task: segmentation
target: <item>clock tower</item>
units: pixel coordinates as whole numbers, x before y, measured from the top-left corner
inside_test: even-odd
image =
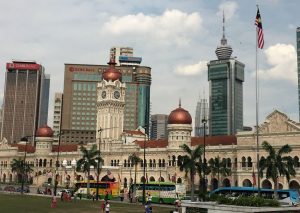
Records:
[[[121,139],[121,134],[123,131],[124,109],[125,105],[125,94],[126,88],[125,83],[121,82],[122,75],[120,71],[115,68],[116,63],[111,59],[109,63],[109,68],[102,73],[102,81],[98,83],[97,88],[97,138],[101,138],[113,140]]]

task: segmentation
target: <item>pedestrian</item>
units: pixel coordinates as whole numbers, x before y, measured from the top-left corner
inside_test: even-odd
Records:
[[[95,192],[93,192],[92,197],[94,203],[95,200]]]
[[[77,195],[78,194],[74,193],[74,197],[73,200],[75,204],[77,200]]]
[[[148,201],[147,201],[150,206],[152,202],[152,197],[150,193],[149,191],[147,197]]]
[[[106,213],[109,213],[110,211],[110,205],[108,201],[106,201],[105,210]]]
[[[52,196],[51,201],[51,208],[56,208],[57,206],[57,200],[55,196]]]
[[[105,203],[104,201],[101,205],[102,212],[104,213],[105,209]]]
[[[108,199],[108,192],[109,191],[105,190],[105,201],[109,200]]]
[[[61,201],[63,201],[64,193],[63,191],[61,194]]]

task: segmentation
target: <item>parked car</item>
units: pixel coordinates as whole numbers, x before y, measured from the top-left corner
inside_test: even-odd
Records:
[[[24,187],[23,190],[24,193],[29,193],[30,191],[28,187]],[[18,187],[16,190],[16,192],[21,192],[22,188],[21,190],[21,187]]]
[[[4,191],[15,192],[16,190],[14,186],[5,186]]]
[[[61,196],[63,192],[65,192],[69,195],[71,195],[71,190],[69,189],[63,189],[58,192],[57,193],[58,196]]]

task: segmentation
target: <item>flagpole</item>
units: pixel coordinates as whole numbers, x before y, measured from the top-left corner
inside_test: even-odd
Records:
[[[256,143],[257,161],[257,176],[258,196],[260,196],[260,185],[259,168],[259,131],[258,122],[259,118],[258,114],[259,104],[259,89],[258,70],[258,29],[256,26]],[[257,6],[257,10],[259,9],[258,6],[259,5],[255,5]]]

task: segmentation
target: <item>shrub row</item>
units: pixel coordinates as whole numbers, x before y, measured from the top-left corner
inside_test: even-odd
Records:
[[[279,202],[277,200],[269,199],[264,198],[256,196],[240,196],[236,198],[235,199],[220,195],[221,196],[215,195],[210,198],[211,201],[215,201],[219,204],[233,205],[244,206],[262,207],[263,206],[276,207],[280,206]]]

